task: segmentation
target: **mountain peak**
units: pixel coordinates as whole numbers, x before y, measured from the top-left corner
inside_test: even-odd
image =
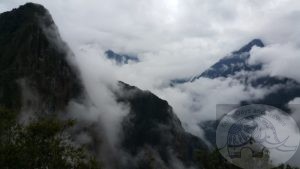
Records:
[[[0,16],[0,24],[1,26],[0,31],[11,31],[11,32],[26,24],[27,25],[37,25],[41,24],[45,27],[47,27],[54,24],[54,22],[50,14],[49,14],[48,10],[41,5],[33,3],[26,3],[26,4],[19,6],[19,7],[7,12],[2,13]]]
[[[28,103],[36,105],[33,111],[40,112],[53,112],[63,110],[71,99],[75,98],[81,94],[82,87],[74,67],[67,62],[67,57],[71,55],[70,50],[61,38],[54,22],[49,12],[41,5],[32,3],[28,3],[13,10],[0,14],[0,81],[5,83],[0,83],[0,91],[6,91],[0,93],[0,106],[16,110],[26,107]],[[27,88],[26,92],[35,93],[35,100],[23,93]]]
[[[11,11],[5,12],[1,15],[8,15],[12,13],[15,15],[22,15],[27,18],[36,15],[36,16],[40,15],[44,15],[49,14],[48,10],[43,6],[39,4],[33,3],[27,3],[23,5],[22,5],[17,8],[15,8]]]
[[[130,62],[139,62],[139,58],[136,56],[128,55],[124,54],[120,54],[116,53],[115,52],[111,50],[107,50],[105,53],[108,60],[109,59],[115,61],[116,64],[119,65],[128,64]]]
[[[47,9],[43,6],[42,5],[30,2],[29,3],[25,3],[27,4],[22,5],[17,9],[20,10],[27,10],[29,9],[33,12],[47,12]]]
[[[263,47],[265,46],[263,42],[261,41],[263,40],[258,39],[254,39],[247,44],[241,48],[237,51],[234,51],[233,54],[240,54],[245,52],[249,52],[252,48],[252,47],[256,46],[259,47]]]
[[[249,59],[250,55],[249,53],[253,46],[262,47],[264,47],[262,40],[258,39],[253,39],[247,44],[238,50],[233,52],[232,53],[232,54],[228,56],[223,58],[213,65],[208,69],[199,75],[193,78],[192,78],[191,82],[201,77],[214,78],[223,77],[227,77],[233,75],[238,72],[243,71],[254,71],[262,69],[260,64],[254,65],[249,65],[247,61]]]

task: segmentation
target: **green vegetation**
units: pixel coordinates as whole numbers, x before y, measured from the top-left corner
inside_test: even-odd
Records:
[[[97,169],[101,168],[99,164],[94,157],[91,157],[84,151],[83,147],[77,146],[73,143],[65,131],[67,129],[74,125],[74,121],[69,120],[67,121],[58,120],[57,118],[43,118],[36,120],[25,126],[19,124],[15,121],[18,114],[3,108],[0,108],[0,166],[4,169],[61,169],[59,168],[68,169]]]
[[[217,149],[211,152],[200,150],[198,150],[196,155],[199,162],[199,165],[204,168],[209,169],[239,169],[239,167],[237,167],[230,163],[224,158],[222,156]]]

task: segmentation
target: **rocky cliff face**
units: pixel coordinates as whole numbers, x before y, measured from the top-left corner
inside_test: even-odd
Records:
[[[118,101],[128,104],[130,108],[130,112],[127,117],[123,120],[122,125],[123,136],[122,139],[122,147],[133,156],[141,157],[136,162],[129,164],[130,168],[139,168],[136,166],[132,166],[132,164],[146,164],[152,166],[158,166],[169,168],[174,168],[172,160],[180,160],[184,165],[189,167],[196,164],[195,153],[198,149],[206,150],[207,148],[203,141],[196,137],[184,131],[180,121],[166,101],[159,98],[150,92],[148,91],[143,91],[133,86],[131,86],[122,82],[118,82],[122,92],[117,93]]]
[[[70,51],[65,43],[61,39],[57,29],[48,11],[42,6],[32,3],[28,3],[18,8],[0,15],[0,101],[0,105],[17,110],[23,106],[32,107],[38,111],[50,111],[52,112],[64,109],[69,100],[78,96],[81,92],[82,88],[75,70],[67,61],[68,57],[72,57]]]

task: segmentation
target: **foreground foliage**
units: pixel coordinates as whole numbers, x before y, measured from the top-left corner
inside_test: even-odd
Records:
[[[65,130],[71,127],[74,123],[73,121],[62,121],[55,118],[44,118],[36,120],[25,126],[18,124],[16,121],[17,114],[11,111],[1,108],[0,109],[0,167],[6,169],[57,169],[61,168],[68,169],[96,169],[101,168],[94,158],[87,155],[83,148],[72,143]]]

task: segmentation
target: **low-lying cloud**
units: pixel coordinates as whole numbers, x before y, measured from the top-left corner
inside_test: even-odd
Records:
[[[291,43],[287,43],[285,44],[275,44],[268,46],[264,48],[254,48],[251,52],[251,57],[249,61],[251,64],[263,63],[264,67],[263,68],[264,73],[268,74],[272,76],[279,76],[291,78],[296,80],[300,83],[300,76],[298,72],[299,68],[300,58],[300,46],[294,46],[297,44]]]

